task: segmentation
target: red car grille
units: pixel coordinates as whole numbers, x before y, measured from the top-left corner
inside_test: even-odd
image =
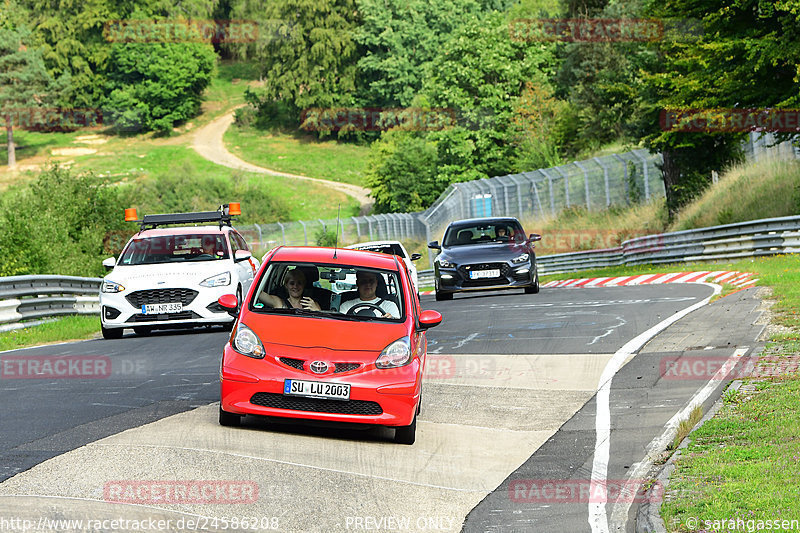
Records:
[[[314,412],[357,415],[366,415],[377,416],[383,413],[381,406],[376,402],[360,400],[341,401],[287,396],[282,394],[274,393],[256,393],[251,397],[250,402],[255,405],[280,409]]]

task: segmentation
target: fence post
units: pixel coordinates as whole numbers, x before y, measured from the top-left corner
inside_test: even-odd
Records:
[[[588,177],[588,172],[586,168],[582,164],[577,161],[572,162],[581,169],[584,175],[585,192],[585,196],[587,212],[590,208],[590,197]]]
[[[595,157],[594,160],[603,170],[604,174],[604,182],[606,201],[606,207],[610,206],[611,202],[610,198],[609,179],[608,169],[603,163],[599,157]]]
[[[360,240],[361,236],[360,226],[358,221],[356,217],[351,217],[356,226],[357,234],[358,239]]]
[[[648,175],[647,161],[645,157],[640,154],[639,151],[633,151],[632,153],[639,158],[642,163],[643,167],[643,175],[644,183],[645,199],[650,200],[649,176]]]
[[[279,222],[277,222],[281,230],[282,236],[282,242],[284,246],[286,245],[285,230],[285,228],[283,224]]]
[[[555,215],[555,204],[553,188],[553,183],[552,178],[546,169],[537,169],[548,179],[548,186],[550,195],[550,199],[551,215]]]
[[[618,154],[614,153],[613,156],[619,161],[623,168],[624,172],[624,178],[623,185],[624,183],[625,201],[626,204],[630,204],[630,195],[629,186],[628,169],[627,162]]]
[[[298,222],[302,225],[303,229],[304,237],[304,242],[307,247],[308,243],[308,239],[307,228],[305,222],[301,220],[301,221]]]
[[[568,175],[563,172],[560,167],[553,167],[559,175],[561,175],[564,180],[565,184],[565,195],[566,207],[570,207],[571,205],[569,191],[569,179]]]

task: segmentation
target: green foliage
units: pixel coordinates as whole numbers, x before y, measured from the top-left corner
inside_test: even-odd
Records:
[[[0,261],[0,275],[49,274],[88,276],[103,275],[103,269],[99,262],[108,255],[104,247],[104,239],[108,232],[123,229],[121,204],[118,197],[118,191],[104,180],[89,173],[75,174],[62,167],[54,166],[43,172],[31,182],[10,188],[0,199],[0,241],[3,245]]]
[[[217,0],[183,0],[178,3],[168,0],[135,0],[128,2],[118,2],[114,0],[96,0],[89,2],[76,2],[72,0],[17,0],[19,6],[26,14],[26,20],[35,30],[35,34],[49,72],[56,78],[67,73],[71,78],[71,91],[63,96],[59,104],[67,107],[96,108],[106,97],[106,72],[113,47],[109,45],[108,35],[103,33],[107,24],[135,17],[141,19],[190,18],[209,19]]]
[[[325,227],[321,227],[315,234],[315,241],[317,246],[328,247],[332,247],[336,245],[337,235],[335,230],[329,230]]]
[[[408,106],[421,89],[427,64],[440,54],[441,46],[460,25],[466,16],[479,14],[483,8],[478,0],[441,0],[434,2],[424,0],[357,0],[361,21],[355,32],[355,41],[359,44],[358,75],[358,100],[365,105],[381,107]]]
[[[232,17],[262,21],[272,29],[267,32],[259,32],[259,41],[247,49],[254,59],[262,64],[264,87],[250,94],[248,100],[257,107],[266,106],[278,101],[285,101],[298,111],[314,107],[328,107],[353,104],[352,96],[355,86],[356,44],[352,35],[359,19],[356,0],[275,0],[267,3],[241,1],[232,6]]]
[[[518,138],[510,127],[518,100],[528,82],[541,86],[547,85],[546,77],[552,66],[552,44],[518,41],[509,38],[507,22],[501,13],[493,13],[480,18],[473,17],[463,24],[444,44],[439,55],[431,62],[423,88],[423,92],[433,108],[448,108],[458,117],[456,128],[431,133],[431,139],[451,144],[459,143],[461,152],[469,152],[458,158],[466,165],[445,172],[450,176],[470,171],[477,175],[492,176],[507,174],[513,170]]]
[[[156,130],[163,133],[170,131],[176,123],[184,121],[197,114],[200,108],[202,94],[211,81],[217,57],[209,44],[198,42],[170,43],[114,43],[109,60],[107,106],[110,121],[120,130]]]
[[[374,209],[376,213],[395,212],[407,212],[420,211],[432,203],[447,184],[437,180],[437,146],[422,136],[405,132],[387,132],[372,147],[371,161],[366,176],[366,183],[371,189],[375,200]]]
[[[199,175],[190,163],[173,169],[171,173],[135,182],[119,189],[125,207],[137,207],[142,214],[172,213],[215,210],[223,203],[237,200],[241,202],[243,215],[237,219],[242,224],[287,221],[289,217],[289,208],[284,201],[269,192],[267,188],[259,185],[258,181],[233,180],[215,176]]]

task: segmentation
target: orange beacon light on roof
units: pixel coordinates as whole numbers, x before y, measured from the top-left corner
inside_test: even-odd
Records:
[[[124,211],[125,221],[128,222],[133,221],[137,221],[138,217],[136,208],[126,208]]]
[[[228,214],[232,216],[235,215],[241,215],[241,207],[239,202],[231,202],[233,203],[229,203],[229,207]]]

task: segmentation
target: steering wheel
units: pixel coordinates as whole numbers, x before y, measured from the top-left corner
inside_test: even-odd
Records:
[[[381,308],[377,305],[370,303],[358,303],[348,310],[346,314],[351,315],[361,315],[361,311],[377,311],[378,313],[375,317],[382,317],[386,312]]]

